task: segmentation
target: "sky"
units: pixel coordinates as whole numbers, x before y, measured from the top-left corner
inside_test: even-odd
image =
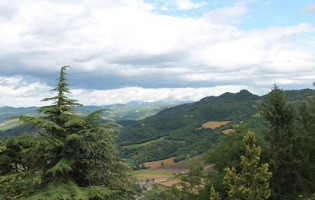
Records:
[[[62,66],[72,66],[67,70],[71,92],[70,96],[78,100],[85,105],[104,105],[137,101],[196,101],[206,96],[220,95],[225,92],[237,92],[243,88],[259,95],[266,94],[275,84],[284,89],[312,88],[312,84],[315,80],[315,1],[309,0],[133,0],[0,0],[0,106],[10,106],[19,107],[43,105],[42,99],[54,95],[50,90],[56,86],[59,72]]]

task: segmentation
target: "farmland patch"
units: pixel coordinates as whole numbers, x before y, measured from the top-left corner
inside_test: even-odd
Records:
[[[202,125],[201,127],[196,130],[207,129],[215,129],[220,128],[220,127],[228,124],[232,122],[230,121],[219,121],[221,122],[213,121],[209,121],[211,122],[207,122],[203,124]]]
[[[149,162],[144,163],[140,165],[140,167],[145,168],[155,169],[161,167],[166,166],[170,166],[175,164],[175,157],[171,157],[173,158],[170,158],[162,160],[155,161]]]

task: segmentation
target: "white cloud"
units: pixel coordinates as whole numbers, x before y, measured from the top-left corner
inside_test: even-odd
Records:
[[[6,10],[0,17],[0,65],[2,72],[7,71],[18,74],[25,73],[44,73],[57,72],[62,65],[72,65],[71,73],[80,73],[104,77],[113,76],[118,77],[117,81],[128,79],[147,81],[154,89],[162,81],[173,83],[167,87],[178,88],[200,86],[208,88],[207,85],[232,85],[253,86],[257,91],[273,83],[276,79],[273,75],[279,75],[283,84],[306,84],[311,78],[304,81],[295,77],[304,77],[315,73],[314,42],[314,27],[303,23],[291,26],[273,27],[266,29],[242,30],[233,23],[233,19],[241,17],[247,14],[248,8],[245,3],[237,3],[233,6],[213,10],[201,17],[193,18],[156,14],[153,10],[153,6],[140,0],[110,0],[106,1],[94,0],[63,1],[41,0],[12,0],[0,5],[0,10]],[[2,93],[12,95],[24,90],[33,91],[25,86],[21,88],[17,85],[7,91],[6,86],[2,84]],[[202,6],[190,1],[181,1],[182,9],[192,9]],[[129,84],[143,89],[144,93],[150,96],[145,81],[141,86],[134,84]],[[49,87],[43,79],[40,83],[44,88]],[[308,40],[304,40],[305,33],[309,33]],[[88,91],[92,96],[99,94]],[[181,2],[177,0],[179,8]],[[171,94],[168,89],[166,93]]]
[[[51,95],[50,90],[52,88],[43,83],[29,80],[25,80],[24,78],[20,77],[0,77],[0,105],[3,106],[24,107],[27,106],[41,105],[45,104],[41,100]]]
[[[158,88],[156,89],[152,88],[130,87],[112,90],[89,90],[77,89],[73,90],[72,97],[80,99],[80,102],[86,105],[103,105],[120,103],[124,104],[130,101],[135,101],[139,100],[147,102],[164,101],[181,101],[190,100],[197,101],[204,97],[209,96],[217,96],[227,91],[233,92],[237,92],[243,89],[248,89],[253,91],[253,89],[248,87],[244,85],[230,85],[226,86],[207,87],[201,88]],[[260,92],[259,90],[254,92]]]
[[[195,3],[190,0],[176,0],[176,2],[175,2],[179,10],[188,10],[200,8],[204,7],[206,4],[206,2],[203,2]]]
[[[71,92],[70,97],[78,100],[85,105],[105,105],[121,103],[127,103],[136,100],[148,102],[163,101],[182,101],[191,100],[196,101],[206,96],[216,96],[228,91],[233,92],[237,92],[242,89],[249,89],[255,92],[260,92],[248,87],[244,85],[229,85],[223,86],[197,88],[158,88],[156,89],[152,88],[128,87],[119,89],[105,90],[72,89]],[[0,77],[0,102],[1,106],[25,107],[30,106],[40,106],[49,104],[51,102],[41,102],[42,99],[53,96],[55,94],[50,91],[52,88],[43,83],[36,81],[26,80],[21,77]]]
[[[293,84],[311,84],[311,80],[315,78],[313,75],[307,75],[303,76],[298,76],[290,80],[278,77],[272,81],[256,81],[254,85],[250,86],[246,85],[229,85],[209,87],[194,88],[190,87],[182,88],[152,88],[132,87],[128,87],[117,89],[102,90],[86,89],[80,89],[72,88],[69,97],[79,100],[79,102],[85,105],[106,105],[122,103],[123,104],[132,101],[143,101],[147,102],[166,101],[186,101],[188,100],[197,101],[207,96],[217,96],[222,94],[227,91],[235,93],[243,89],[246,89],[256,94],[262,95],[269,91],[269,88],[275,83],[283,86]],[[30,80],[26,80],[21,77],[0,77],[0,102],[1,106],[25,107],[30,106],[44,106],[52,102],[41,102],[42,99],[56,95],[50,91],[52,88],[44,83]],[[264,86],[261,88],[257,86]]]
[[[204,16],[206,17],[210,20],[216,23],[220,23],[229,21],[233,21],[233,22],[237,21],[238,18],[244,16],[248,11],[247,5],[246,4],[242,2],[238,2],[233,6],[229,7],[225,7],[210,11]]]

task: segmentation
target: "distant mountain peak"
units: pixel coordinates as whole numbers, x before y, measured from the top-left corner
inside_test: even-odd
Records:
[[[244,94],[249,94],[254,95],[252,93],[245,89],[242,89],[242,91],[241,89],[239,93]]]
[[[234,93],[228,92],[226,92],[218,96],[209,96],[202,99],[201,101],[216,100],[250,100],[258,99],[260,98],[259,96],[252,93],[245,89],[243,89],[238,92]]]

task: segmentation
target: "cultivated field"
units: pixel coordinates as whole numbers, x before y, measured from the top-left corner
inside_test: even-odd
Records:
[[[147,162],[140,165],[143,168],[147,168],[154,169],[165,166],[170,166],[175,164],[175,157],[171,157],[173,158],[170,158],[162,160],[155,161],[151,162]]]
[[[222,126],[229,124],[231,121],[222,121],[218,122],[214,121],[209,121],[211,122],[207,122],[203,124],[202,125],[199,129],[198,127],[199,131],[201,129],[216,129],[221,127]]]
[[[151,188],[153,184],[159,184],[167,186],[171,186],[177,183],[178,181],[175,177],[176,174],[180,173],[184,174],[189,172],[189,161],[185,160],[183,160],[176,163],[170,164],[172,165],[167,165],[154,168],[147,169],[141,170],[137,170],[136,169],[135,174],[137,177],[139,182],[144,188],[149,189]],[[194,156],[193,160],[200,164],[206,172],[207,171],[214,171],[213,164],[205,164],[204,161],[203,155],[200,155],[195,157]],[[155,160],[156,164],[158,164],[162,161],[156,161]],[[170,160],[174,158],[168,158],[170,159],[166,159],[166,160]]]

